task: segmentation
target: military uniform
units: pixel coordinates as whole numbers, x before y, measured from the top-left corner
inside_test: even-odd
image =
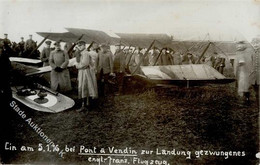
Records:
[[[259,93],[260,93],[259,89],[260,81],[260,65],[259,67],[260,63],[260,48],[259,48],[257,49],[256,49],[254,54],[253,55],[253,66],[252,70],[250,74],[250,84],[253,85],[255,92],[258,106],[260,102]]]
[[[97,77],[99,89],[98,91],[100,92],[99,96],[104,96],[105,94],[105,84],[108,85],[109,74],[112,73],[113,73],[113,56],[111,51],[109,50],[105,50],[103,53],[102,51],[98,53],[98,57],[96,62],[97,70]],[[108,49],[110,48],[105,48]]]
[[[249,88],[250,84],[249,81],[249,77],[251,69],[252,63],[252,57],[250,52],[245,43],[241,41],[241,42],[238,43],[237,47],[236,58],[234,62],[234,74],[236,75],[238,88],[238,95],[245,98],[245,102],[246,104],[249,103],[249,95],[250,97]]]
[[[116,75],[117,82],[118,88],[119,93],[121,93],[123,88],[123,78],[125,74],[125,55],[123,51],[122,50],[118,50],[115,52],[114,59],[114,71]]]
[[[50,53],[49,62],[50,65],[52,69],[51,72],[51,89],[53,90],[57,90],[63,92],[65,92],[71,90],[71,83],[69,71],[67,68],[67,66],[69,63],[69,57],[67,53],[65,51],[61,50],[55,50]],[[59,67],[62,69],[58,70],[57,71],[57,67]]]
[[[20,51],[19,56],[23,56],[23,54],[25,50],[25,42],[24,41],[20,41],[18,44],[19,48]]]
[[[40,58],[40,59],[43,63],[43,66],[49,66],[49,58],[51,50],[51,48],[46,48],[48,47],[44,48],[43,49],[41,53]]]

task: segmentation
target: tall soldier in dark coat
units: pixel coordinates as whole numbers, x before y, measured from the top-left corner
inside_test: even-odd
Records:
[[[115,71],[117,81],[118,89],[119,94],[122,94],[123,86],[123,78],[125,74],[125,55],[122,49],[121,50],[121,46],[122,45],[118,44],[116,46],[116,51],[114,57],[114,73]]]
[[[166,52],[167,48],[166,48],[162,49],[162,51],[161,56],[159,60],[161,60],[161,65],[171,65],[171,60],[172,62],[171,57],[171,56],[167,51]]]

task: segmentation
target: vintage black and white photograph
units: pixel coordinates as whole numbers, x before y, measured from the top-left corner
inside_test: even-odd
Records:
[[[260,121],[259,105],[260,23],[260,1],[255,0],[109,0],[2,0],[0,4],[0,56],[1,95],[0,158],[0,164],[35,164],[112,165],[247,165],[260,165],[259,125]]]

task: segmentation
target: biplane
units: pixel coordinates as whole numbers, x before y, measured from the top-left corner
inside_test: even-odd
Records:
[[[99,44],[104,43],[111,45],[114,45],[120,43],[124,48],[129,47],[138,47],[147,48],[136,67],[131,73],[126,74],[125,79],[130,80],[135,80],[157,86],[165,85],[170,86],[185,86],[187,87],[196,85],[215,84],[224,84],[233,82],[235,79],[226,77],[211,66],[204,64],[172,65],[164,65],[160,66],[156,65],[152,66],[141,66],[142,61],[153,47],[157,47],[160,51],[158,57],[160,57],[163,49],[168,48],[176,49],[176,41],[173,41],[172,37],[166,34],[147,34],[125,33],[117,33],[86,29],[66,28],[69,32],[59,33],[38,32],[36,33],[44,38],[38,47],[47,39],[55,41],[66,42],[72,43],[72,46],[68,49],[68,53],[71,53],[78,40],[83,40],[90,45],[95,42]],[[56,113],[72,107],[75,104],[73,100],[42,85],[36,84],[35,89],[20,87],[13,87],[13,94],[14,98],[33,109],[40,111]],[[13,57],[9,59],[14,62],[14,66],[23,70],[25,77],[32,77],[52,71],[50,66],[36,68],[25,64],[39,64],[40,60]],[[204,47],[198,59],[202,58],[211,45],[215,44],[212,42],[206,42]],[[74,66],[76,61],[73,57],[69,63],[69,67]],[[197,47],[193,45],[189,48],[184,48],[188,51]],[[42,91],[48,92],[43,94]],[[136,51],[134,50],[132,54]]]
[[[135,78],[142,81],[156,85],[169,84],[167,85],[186,86],[198,85],[213,84],[221,84],[230,83],[234,81],[234,79],[225,77],[225,76],[217,71],[212,67],[205,64],[181,65],[155,66],[141,66],[142,60],[147,56],[149,51],[154,47],[160,48],[160,56],[163,49],[168,48],[175,49],[175,45],[176,41],[174,42],[171,35],[170,37],[168,34],[155,34],[133,33],[117,33],[94,30],[73,28],[66,28],[69,32],[61,33],[54,33],[36,32],[40,35],[45,38],[55,41],[61,41],[74,43],[80,39],[86,41],[87,44],[90,44],[94,42],[101,44],[102,43],[106,43],[110,45],[114,45],[120,43],[124,48],[129,47],[139,47],[146,48],[146,52],[145,52],[136,68],[131,73],[126,75],[125,77],[130,79]],[[207,42],[200,56],[202,58],[211,45],[215,44],[212,42]],[[190,49],[194,48],[194,44]],[[141,73],[136,71],[141,70]]]

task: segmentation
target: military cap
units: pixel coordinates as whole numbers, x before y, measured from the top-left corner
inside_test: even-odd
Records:
[[[8,35],[6,32],[4,35]]]
[[[52,42],[48,40],[49,41],[45,41],[46,44],[49,45],[52,43]]]
[[[85,45],[87,43],[83,40],[80,40],[76,43],[79,45]]]
[[[21,39],[24,39],[24,37],[21,37]]]

